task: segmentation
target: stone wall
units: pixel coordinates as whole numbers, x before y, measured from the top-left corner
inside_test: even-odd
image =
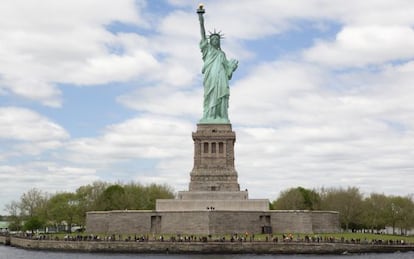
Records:
[[[227,211],[217,212],[212,212],[210,215],[210,233],[215,234],[220,234],[243,233],[261,233],[261,228],[260,215],[264,213],[260,212],[241,212]]]
[[[286,211],[280,210],[282,211],[271,211],[271,223],[273,232],[278,233],[313,233],[312,229],[312,212],[308,211]],[[335,229],[336,225],[332,225],[329,232],[336,232],[340,229]],[[320,214],[323,215],[324,213]]]
[[[327,233],[331,232],[332,228],[332,226],[337,225],[339,231],[340,226],[339,223],[339,213],[337,212],[316,211],[312,211],[312,232],[315,233]]]
[[[414,251],[414,245],[371,245],[335,243],[290,243],[258,242],[166,242],[125,242],[117,241],[113,242],[97,241],[61,241],[31,240],[12,237],[11,242],[12,246],[28,249],[41,250],[71,251],[90,252],[125,253],[154,253],[161,254],[165,253],[174,254],[192,254],[288,254],[341,254],[345,252],[350,253],[366,253],[373,252],[377,253],[402,251]]]
[[[86,222],[86,227],[89,232],[96,233],[108,233],[109,221],[109,219],[111,212],[105,211],[96,211],[91,213],[89,212],[87,213]]]
[[[339,218],[337,212],[321,211],[276,211],[269,210],[265,211],[171,211],[167,212],[149,211],[123,211],[91,212],[87,212],[86,230],[91,233],[128,233],[135,234],[152,233],[156,234],[160,233],[181,234],[209,234],[252,233],[261,233],[266,230],[275,233],[330,233],[339,231]]]
[[[196,211],[194,212],[169,212],[161,213],[162,217],[161,229],[160,233],[166,233],[185,234],[183,233],[204,234],[209,233],[209,214],[204,211]]]
[[[151,215],[157,215],[157,213],[152,213],[152,211],[114,211],[110,214],[109,212],[107,232],[112,233],[133,233],[133,230],[141,230],[140,233],[147,233],[151,232]]]
[[[163,199],[156,199],[156,211],[162,212],[167,211],[202,211],[207,209],[205,208],[214,208],[214,210],[229,210],[237,212],[238,211],[259,211],[268,210],[269,206],[269,199],[255,199],[233,200],[228,199],[226,200],[185,200]]]

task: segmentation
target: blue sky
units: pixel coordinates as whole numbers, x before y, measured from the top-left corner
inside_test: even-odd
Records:
[[[184,0],[119,0],[81,0],[41,1],[8,0],[0,2],[0,214],[5,213],[4,206],[34,186],[49,193],[71,191],[97,180],[168,184],[178,191],[187,189],[192,166],[193,146],[191,136],[202,113],[201,55],[198,45],[200,38],[198,19],[195,10],[200,2]],[[414,90],[414,2],[402,0],[341,1],[337,0],[296,0],[216,1],[203,1],[206,9],[205,22],[207,31],[220,30],[226,35],[221,44],[227,56],[239,60],[239,65],[230,83],[231,92],[229,116],[236,134],[236,167],[241,188],[249,188],[250,197],[275,199],[286,188],[301,186],[308,188],[357,186],[365,194],[376,192],[392,195],[412,195],[414,191]]]

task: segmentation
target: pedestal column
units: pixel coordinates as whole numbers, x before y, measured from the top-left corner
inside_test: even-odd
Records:
[[[236,138],[235,134],[232,130],[231,124],[197,124],[197,132],[193,132],[192,137],[194,141],[194,167],[190,174],[191,178],[189,186],[189,191],[219,191],[223,192],[240,191],[237,174],[234,164],[234,145]]]

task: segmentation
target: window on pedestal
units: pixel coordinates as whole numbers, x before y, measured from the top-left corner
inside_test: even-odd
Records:
[[[211,143],[211,153],[216,153],[216,143]]]
[[[224,143],[223,142],[219,142],[219,153],[223,153],[224,151]]]
[[[204,142],[203,147],[203,151],[204,153],[208,153],[209,147],[209,143],[208,142]]]

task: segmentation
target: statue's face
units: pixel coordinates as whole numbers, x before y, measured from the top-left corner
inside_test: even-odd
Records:
[[[219,48],[220,46],[220,38],[218,36],[214,36],[210,38],[210,44],[214,47]]]

